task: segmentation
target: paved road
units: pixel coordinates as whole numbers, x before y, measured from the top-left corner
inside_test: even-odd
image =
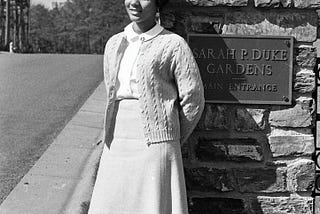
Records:
[[[54,138],[63,128],[102,80],[102,55],[34,55],[10,54],[0,53],[0,203],[5,199],[6,195],[10,192],[23,176],[30,169],[50,144]]]

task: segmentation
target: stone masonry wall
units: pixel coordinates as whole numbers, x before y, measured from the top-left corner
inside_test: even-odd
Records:
[[[202,33],[217,34],[294,36],[293,102],[292,106],[274,105],[206,104],[204,112],[196,130],[183,150],[190,214],[314,214],[314,200],[312,193],[314,187],[315,165],[311,158],[314,151],[315,141],[314,133],[315,121],[315,101],[313,93],[316,86],[315,80],[316,50],[312,43],[317,39],[318,16],[315,10],[320,7],[320,0],[171,0],[161,14],[162,25],[168,29],[186,38],[188,33]]]

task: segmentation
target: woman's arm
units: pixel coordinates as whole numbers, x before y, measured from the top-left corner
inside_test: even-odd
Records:
[[[203,86],[200,75],[199,70],[191,50],[185,40],[181,38],[178,43],[178,45],[174,53],[173,67],[174,75],[178,90],[179,96],[179,101],[181,108],[179,113],[180,117],[180,126],[181,144],[185,143],[185,142],[190,135],[194,129],[200,118],[204,107],[204,93]]]

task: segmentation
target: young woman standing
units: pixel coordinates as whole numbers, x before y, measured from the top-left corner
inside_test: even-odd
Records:
[[[196,125],[201,115],[204,105],[203,87],[198,68],[191,51],[184,39],[176,34],[166,30],[156,22],[156,12],[163,6],[166,1],[160,0],[125,0],[126,10],[132,23],[127,26],[124,31],[111,37],[105,46],[104,63],[104,77],[107,94],[107,102],[104,129],[104,147],[88,214],[188,214],[187,202],[181,152],[181,146],[187,139]]]

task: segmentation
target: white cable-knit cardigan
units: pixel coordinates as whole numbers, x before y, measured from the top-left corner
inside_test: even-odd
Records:
[[[199,70],[192,53],[188,45],[183,38],[167,30],[163,30],[161,33],[151,40],[143,42],[140,48],[137,64],[137,72],[140,110],[144,125],[144,133],[147,144],[157,143],[162,141],[179,140],[183,144],[192,132],[199,120],[204,107],[204,92]],[[105,47],[104,60],[104,78],[107,94],[107,102],[104,123],[104,141],[109,147],[113,138],[114,119],[115,119],[116,82],[120,63],[128,43],[123,32],[121,32],[110,38]]]
[[[136,61],[138,57],[139,50],[142,43],[144,41],[150,40],[157,36],[164,28],[157,23],[156,25],[146,32],[138,34],[133,30],[133,22],[132,22],[124,28],[124,33],[128,42],[128,45],[121,60],[119,69],[118,73],[117,92],[116,90],[117,99],[122,100],[120,99],[127,98],[132,98],[139,99],[138,92],[137,82],[136,75],[137,71],[136,66]]]

